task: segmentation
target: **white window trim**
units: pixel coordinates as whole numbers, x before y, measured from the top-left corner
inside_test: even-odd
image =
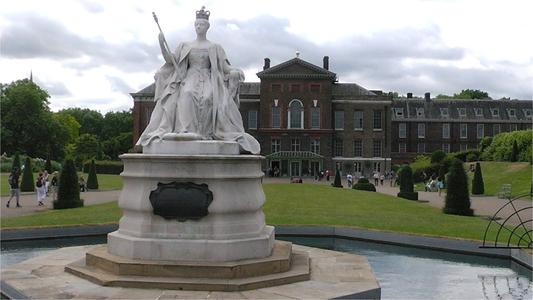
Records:
[[[467,115],[467,113],[466,108],[457,108],[459,117],[466,117]],[[461,114],[461,111],[464,111],[464,114]]]
[[[315,106],[311,109],[310,124],[310,128],[313,129],[320,129],[321,127],[321,115],[320,107],[316,106]],[[313,112],[316,110],[318,110],[318,127],[313,127]],[[314,99],[313,101],[315,101]]]
[[[464,124],[460,124],[459,132],[460,134],[460,139],[468,139],[468,125],[463,123]],[[466,135],[464,136],[462,136],[462,128],[464,125],[466,129],[465,131]]]
[[[484,124],[477,124],[476,127],[476,136],[479,140],[480,139],[484,137]],[[479,131],[480,127],[482,129],[481,132],[482,133],[480,137],[479,133],[480,133]]]
[[[448,118],[449,116],[449,109],[447,108],[440,108],[440,112],[442,117],[444,117]],[[445,112],[447,113],[444,113]]]
[[[344,110],[335,110],[334,113],[334,130],[344,130],[345,120],[345,114]],[[342,112],[343,119],[342,120],[342,126],[341,128],[337,128],[337,112]]]
[[[300,100],[296,99],[294,99],[289,102],[287,113],[288,115],[287,121],[288,119],[288,121],[287,125],[288,129],[303,129],[304,127],[304,108],[303,104]],[[301,106],[300,117],[301,117],[300,122],[300,127],[296,128],[297,127],[291,127],[291,104],[295,101],[299,102]]]
[[[483,108],[474,108],[475,115],[478,117],[483,117]],[[479,114],[477,113],[480,112]]]
[[[450,134],[451,128],[450,123],[443,123],[442,126],[442,138],[445,139],[450,139]],[[446,132],[444,130],[445,124],[448,129],[447,130],[447,135],[446,137],[444,133]]]
[[[257,127],[258,119],[258,111],[256,110],[249,110],[248,113],[248,129],[255,129],[253,130],[257,129],[258,125]],[[252,113],[255,113],[255,122],[253,127],[250,127],[250,117]]]
[[[493,118],[498,117],[499,119],[500,115],[499,109],[495,108],[496,109],[491,109],[491,115]]]
[[[407,128],[406,123],[399,123],[398,128],[398,138],[407,138]],[[404,130],[403,131],[403,137],[401,134],[402,131],[400,129],[402,126]]]
[[[425,123],[418,123],[417,128],[417,134],[418,138],[424,138],[425,140],[426,132]],[[420,130],[422,124],[423,130],[423,135],[420,134]]]

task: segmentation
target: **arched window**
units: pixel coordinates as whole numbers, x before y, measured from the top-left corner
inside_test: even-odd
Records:
[[[295,99],[289,103],[288,116],[288,122],[289,128],[292,128],[303,129],[303,125],[304,113],[302,101]]]

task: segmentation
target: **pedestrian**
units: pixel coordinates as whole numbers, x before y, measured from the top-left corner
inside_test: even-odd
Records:
[[[49,175],[47,170],[44,170],[43,175],[43,181],[45,182],[43,182],[45,186],[46,197],[48,197],[49,189],[49,180],[48,182]]]
[[[437,186],[439,198],[441,196],[441,192],[444,187],[444,184],[443,179],[444,178],[440,177],[437,180]]]
[[[353,181],[353,177],[349,172],[347,175],[347,179],[348,187],[350,187],[351,189]]]
[[[42,172],[39,172],[37,180],[35,185],[36,185],[37,196],[38,206],[42,206],[44,205],[44,201],[46,197],[46,192],[45,188],[44,175]]]
[[[11,201],[14,196],[16,200],[16,207],[21,207],[20,203],[19,202],[20,195],[19,180],[20,172],[17,167],[14,167],[8,178],[8,182],[10,186],[10,197],[6,205],[9,209],[10,200]]]
[[[59,185],[58,171],[54,171],[52,174],[51,185],[52,192],[52,196],[53,200],[57,200],[57,196]]]
[[[80,192],[85,192],[87,189],[86,183],[84,177],[82,176],[80,176],[79,180],[79,184]]]
[[[325,172],[327,182],[328,181],[329,183],[330,177],[330,172],[328,168]]]
[[[395,184],[395,173],[392,169],[390,172],[390,185],[392,188]]]
[[[379,173],[376,171],[375,170],[373,175],[374,181],[374,185],[377,186],[378,186],[379,180]]]
[[[382,173],[380,176],[380,180],[381,186],[383,186],[385,177]]]

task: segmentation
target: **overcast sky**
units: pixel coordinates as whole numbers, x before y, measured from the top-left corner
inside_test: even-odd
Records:
[[[98,0],[38,1],[17,0],[0,2],[0,82],[7,83],[27,77],[32,69],[34,80],[51,94],[51,108],[55,111],[68,107],[86,107],[104,112],[131,109],[133,102],[129,93],[137,91],[153,82],[153,75],[163,61],[157,41],[158,30],[150,12],[155,11],[171,49],[180,42],[194,39],[195,11],[204,5],[211,11],[209,39],[223,46],[232,65],[245,71],[247,81],[260,81],[255,74],[262,69],[263,59],[269,56],[272,66],[292,59],[298,49],[302,59],[320,66],[324,55],[330,56],[330,70],[337,73],[340,82],[355,82],[366,88],[421,95],[425,92],[436,94],[452,94],[467,88],[486,90],[492,98],[508,97],[522,99],[533,99],[533,1],[486,1],[423,0],[401,1],[297,1],[293,0],[193,1],[164,0],[112,1]]]

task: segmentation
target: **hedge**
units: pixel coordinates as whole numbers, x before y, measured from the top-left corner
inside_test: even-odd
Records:
[[[95,161],[95,166],[97,175],[98,174],[110,174],[119,175],[123,170],[123,163],[120,161]],[[83,166],[83,172],[88,173],[90,169],[91,161],[86,161]]]
[[[368,179],[364,178],[360,178],[356,184],[352,187],[353,189],[360,190],[371,191],[376,192],[376,188],[375,187],[372,183],[370,183]]]
[[[482,156],[484,160],[505,161],[509,161],[511,160],[513,145],[516,140],[518,151],[518,155],[517,160],[523,162],[530,162],[532,158],[533,130],[523,130],[519,131],[501,133],[493,137],[492,142],[484,150]]]

